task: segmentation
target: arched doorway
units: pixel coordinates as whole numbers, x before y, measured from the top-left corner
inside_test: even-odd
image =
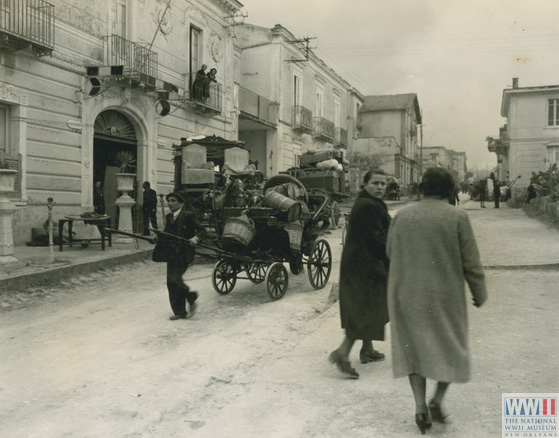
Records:
[[[129,119],[121,113],[115,110],[107,110],[100,113],[97,117],[94,124],[93,182],[101,181],[104,191],[106,214],[111,216],[111,221],[114,228],[118,223],[118,210],[115,203],[118,197],[117,187],[117,183],[115,174],[121,172],[115,160],[115,156],[118,152],[123,151],[130,152],[137,161],[137,144],[136,133],[133,125]],[[137,212],[133,210],[134,226],[134,230],[137,231]],[[133,195],[137,202],[137,189]],[[137,172],[134,170],[129,172]]]

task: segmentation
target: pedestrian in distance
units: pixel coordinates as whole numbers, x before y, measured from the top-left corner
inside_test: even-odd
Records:
[[[487,193],[488,193],[486,181],[485,180],[481,180],[478,184],[479,194],[480,204],[480,208],[486,208],[485,206],[485,202],[487,199]]]
[[[341,326],[345,331],[345,336],[340,346],[329,355],[329,361],[333,364],[347,377],[356,379],[360,376],[350,363],[349,354],[356,340],[363,340],[360,352],[360,362],[365,363],[383,360],[386,356],[373,348],[373,340],[384,340],[384,327],[388,321],[387,294],[387,275],[389,263],[386,254],[386,241],[390,218],[386,205],[382,200],[387,184],[387,175],[382,169],[374,169],[366,173],[362,187],[350,213],[346,242],[343,249],[340,272],[339,295]]]
[[[177,193],[171,192],[166,197],[170,212],[166,216],[166,222],[164,230],[164,234],[156,235],[156,240],[164,239],[166,243],[167,278],[166,276],[170,304],[174,314],[169,320],[185,319],[194,315],[197,307],[196,301],[198,297],[197,292],[190,290],[183,280],[183,276],[186,272],[189,265],[193,262],[195,255],[195,247],[206,235],[206,231],[192,212],[184,210],[184,199]],[[189,302],[189,311],[186,310],[186,302]],[[178,238],[169,237],[170,234]]]
[[[530,184],[527,189],[527,203],[530,203],[531,199],[533,199],[537,197],[537,193],[534,183],[530,182]]]
[[[454,188],[453,189],[452,194],[449,199],[449,204],[454,205],[459,205],[460,201],[459,196],[459,186],[456,184],[454,184]]]
[[[149,225],[151,221],[151,227],[158,230],[156,213],[157,205],[157,194],[155,190],[151,189],[150,183],[147,181],[145,181],[142,186],[144,190],[143,193],[143,202],[142,206],[143,220],[143,236],[150,236]]]
[[[432,425],[432,420],[443,424],[447,416],[441,407],[445,393],[451,383],[464,383],[470,380],[470,356],[468,342],[467,304],[464,282],[468,283],[475,307],[480,307],[487,299],[485,279],[476,242],[466,211],[451,207],[446,200],[452,193],[452,175],[444,168],[429,168],[423,175],[420,189],[424,196],[423,201],[397,211],[391,223],[387,243],[387,254],[390,261],[388,280],[388,303],[391,332],[393,376],[397,378],[408,376],[415,402],[415,421],[422,434]],[[426,402],[426,378],[437,381],[435,393],[428,405]]]
[[[499,208],[499,202],[501,193],[500,192],[500,184],[498,180],[496,178],[493,172],[491,172],[490,177],[492,179],[493,183],[493,190],[494,204],[494,208]]]

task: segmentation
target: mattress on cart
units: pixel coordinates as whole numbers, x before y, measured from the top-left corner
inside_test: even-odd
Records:
[[[183,168],[182,175],[182,184],[213,184],[215,180],[214,174],[214,170],[207,169],[189,168]]]

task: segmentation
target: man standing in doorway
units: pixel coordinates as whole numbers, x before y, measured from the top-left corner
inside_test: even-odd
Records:
[[[143,236],[149,236],[149,222],[151,221],[152,228],[158,229],[157,222],[156,212],[157,204],[157,195],[155,190],[151,189],[149,181],[145,181],[142,186],[144,190],[143,195],[143,203],[142,207],[143,217]]]
[[[101,181],[96,181],[94,187],[93,200],[94,212],[100,215],[105,215],[105,206],[104,195],[102,187]]]
[[[197,306],[195,302],[199,295],[190,289],[184,282],[182,278],[188,268],[189,264],[193,262],[195,254],[195,247],[206,234],[206,231],[192,212],[185,211],[183,198],[178,193],[170,193],[166,197],[170,213],[166,215],[166,224],[163,232],[179,237],[180,239],[169,238],[169,251],[167,262],[167,285],[171,307],[174,313],[169,320],[185,319],[194,315]],[[189,304],[189,312],[186,311],[186,304],[187,300]],[[163,235],[157,238],[168,238],[167,236]]]

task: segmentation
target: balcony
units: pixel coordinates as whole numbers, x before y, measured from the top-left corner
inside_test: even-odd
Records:
[[[336,132],[335,145],[339,147],[346,148],[347,148],[348,144],[348,139],[347,130],[338,127],[337,129],[336,127]]]
[[[113,35],[104,37],[104,53],[105,64],[111,66],[123,66],[123,77],[130,79],[133,86],[143,86],[146,92],[155,90],[158,73],[158,54],[145,47],[116,35]]]
[[[294,106],[293,109],[293,122],[292,129],[303,132],[307,132],[309,133],[313,131],[313,121],[312,112],[306,108],[302,106]]]
[[[241,112],[240,116],[243,118],[264,124],[271,127],[276,127],[278,122],[278,105],[263,97],[239,85],[238,100],[239,100],[238,104]]]
[[[313,130],[313,138],[321,140],[330,142],[334,142],[336,131],[334,123],[322,117],[314,117],[313,120],[314,129]]]
[[[209,114],[213,115],[217,114],[221,114],[222,110],[223,100],[222,84],[216,81],[212,81],[204,82],[201,87],[195,82],[196,77],[196,73],[191,73],[190,76],[189,86],[190,92],[190,101],[194,103],[195,111],[201,114]]]
[[[54,35],[55,31],[54,10],[54,6],[42,0],[0,0],[0,48],[16,51],[28,48],[40,56],[51,54],[54,49]]]

